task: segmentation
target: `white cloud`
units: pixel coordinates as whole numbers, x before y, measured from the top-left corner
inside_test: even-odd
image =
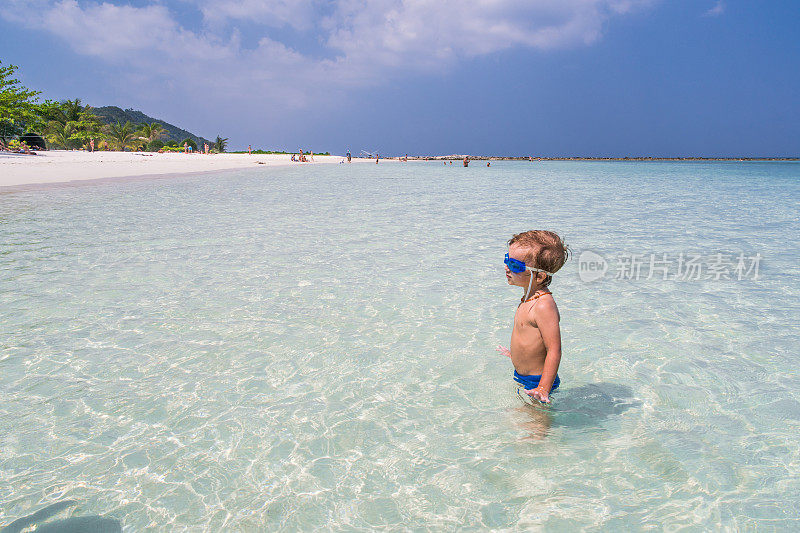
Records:
[[[310,30],[314,25],[314,6],[312,0],[191,0],[198,6],[207,24],[215,28],[229,21],[246,21],[250,23],[257,23],[267,27],[276,28],[286,26],[301,30]]]
[[[604,24],[610,16],[649,4],[647,0],[610,1],[606,0],[503,0],[481,1],[445,0],[342,0],[326,24],[331,30],[327,44],[351,61],[357,60],[374,65],[405,66],[409,65],[424,66],[440,65],[462,57],[466,58],[488,54],[515,47],[545,49],[568,47],[591,44],[600,38]]]
[[[612,16],[623,14],[652,4],[655,0],[338,0],[334,1],[312,0],[182,0],[196,6],[201,11],[207,28],[218,31],[226,25],[235,27],[239,24],[258,25],[266,29],[288,27],[322,43],[330,53],[337,54],[341,63],[352,67],[368,64],[370,69],[381,66],[417,68],[440,64],[444,61],[487,54],[514,47],[524,47],[545,49],[590,44],[600,38],[604,24]]]
[[[718,16],[723,14],[725,10],[725,5],[723,0],[717,0],[714,6],[708,10],[705,14],[707,16]]]
[[[233,105],[237,102],[270,102],[273,109],[286,106],[296,108],[338,97],[337,90],[382,83],[398,71],[439,69],[467,59],[514,48],[549,49],[590,45],[602,37],[604,26],[610,18],[649,6],[654,0],[281,0],[163,0],[146,5],[86,0],[5,0],[11,5],[0,16],[56,35],[78,53],[124,66],[132,91],[153,91],[153,86],[180,88],[185,98],[208,105]],[[307,40],[323,51],[317,56],[302,54],[275,36],[287,37],[287,28],[294,39]],[[189,22],[176,18],[188,8],[202,16],[202,27],[191,31]],[[243,41],[256,44],[244,47]]]
[[[222,50],[189,32],[182,30],[171,17],[166,7],[155,5],[140,8],[124,5],[119,6],[107,3],[88,4],[82,9],[76,0],[62,0],[41,14],[41,20],[37,21],[41,27],[62,38],[78,53],[116,60],[131,58],[134,53],[149,50],[172,56],[179,50],[183,53],[190,53],[194,56],[210,52],[218,55]]]

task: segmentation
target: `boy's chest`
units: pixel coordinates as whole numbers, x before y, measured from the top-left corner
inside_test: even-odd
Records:
[[[524,304],[517,307],[514,317],[514,330],[520,332],[529,329],[538,329],[536,325],[535,318],[531,306]]]

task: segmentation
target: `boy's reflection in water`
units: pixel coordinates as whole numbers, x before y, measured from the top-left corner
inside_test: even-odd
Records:
[[[613,383],[604,382],[586,384],[570,388],[568,393],[556,393],[555,407],[550,404],[544,405],[533,399],[519,386],[514,394],[515,403],[514,412],[519,414],[515,419],[516,424],[530,433],[529,439],[541,440],[549,434],[553,425],[570,428],[580,428],[599,427],[609,417],[620,415],[629,409],[640,407],[643,402],[635,397],[634,392],[629,386]]]
[[[516,393],[518,400],[518,405],[513,409],[520,415],[517,420],[517,425],[530,434],[522,439],[524,440],[542,440],[547,436],[552,425],[552,415],[548,406],[534,404],[535,400],[533,400],[525,393],[524,389],[518,387]]]

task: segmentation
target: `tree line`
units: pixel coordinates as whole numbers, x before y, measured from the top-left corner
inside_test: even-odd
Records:
[[[129,121],[106,124],[102,118],[93,113],[90,106],[82,104],[80,99],[56,102],[51,100],[39,101],[40,91],[28,89],[14,76],[19,67],[12,65],[4,66],[0,60],[0,149],[17,148],[28,138],[39,137],[46,141],[48,148],[73,149],[88,149],[93,145],[93,149],[103,150],[136,151],[182,151],[185,144],[197,151],[198,147],[194,140],[189,138],[179,142],[173,139],[165,141],[167,133],[163,125],[157,122],[140,124],[134,124]],[[226,152],[228,138],[217,137],[210,149],[215,152]]]

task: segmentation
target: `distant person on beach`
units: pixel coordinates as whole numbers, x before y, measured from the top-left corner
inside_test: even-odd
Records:
[[[463,165],[464,167],[468,167],[469,163],[469,157],[467,156],[465,156],[463,160]]]
[[[508,252],[504,258],[507,284],[524,288],[525,292],[516,310],[511,337],[510,349],[498,345],[497,351],[510,358],[514,367],[514,379],[517,385],[517,396],[526,403],[532,403],[531,397],[543,403],[550,403],[550,393],[558,388],[561,380],[557,374],[561,358],[560,315],[552,294],[548,288],[554,275],[565,263],[569,254],[568,248],[556,233],[543,230],[533,230],[514,235],[508,242]]]
[[[204,143],[204,152],[207,156],[209,153],[209,147],[208,143]]]
[[[184,144],[184,153],[188,153],[189,149],[188,151],[188,144],[186,141]]]
[[[252,150],[251,145],[248,145],[248,154],[251,155],[252,155]]]
[[[376,154],[376,164],[380,163],[379,162],[379,154]]]
[[[490,167],[490,161],[487,161],[487,165],[485,166]]]
[[[351,153],[349,149],[348,150],[346,156],[347,158],[347,162],[350,163],[351,163]]]
[[[95,143],[94,138],[91,138],[90,141],[90,152],[92,152],[93,154],[95,147]]]

